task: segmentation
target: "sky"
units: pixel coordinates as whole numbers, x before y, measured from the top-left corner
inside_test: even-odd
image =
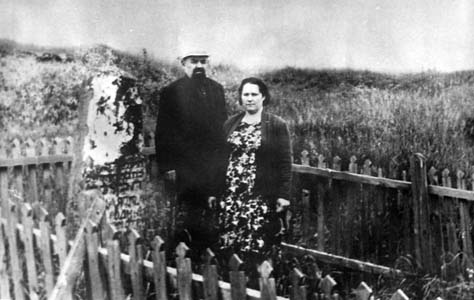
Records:
[[[117,49],[138,53],[144,48],[154,57],[174,61],[186,49],[205,50],[211,54],[211,63],[228,63],[244,69],[257,70],[290,66],[305,68],[348,68],[388,72],[415,72],[431,70],[445,72],[474,69],[474,1],[470,0],[241,0],[14,0],[0,0],[0,37],[14,40],[21,43],[30,43],[45,46],[78,46],[85,47],[96,44],[105,44]]]

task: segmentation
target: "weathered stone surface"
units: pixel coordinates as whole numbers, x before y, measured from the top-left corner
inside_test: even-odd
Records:
[[[83,158],[83,176],[85,189],[99,189],[102,193],[107,202],[106,217],[120,229],[128,224],[137,225],[141,218],[143,207],[141,199],[146,172],[144,155],[139,154],[143,139],[142,134],[142,101],[138,94],[134,79],[129,77],[109,75],[95,77],[92,83],[94,94],[88,105],[87,116],[87,134],[84,141]]]

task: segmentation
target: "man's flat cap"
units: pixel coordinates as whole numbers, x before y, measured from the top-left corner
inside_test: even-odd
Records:
[[[200,50],[189,50],[191,51],[182,52],[184,53],[180,56],[180,60],[183,60],[187,58],[188,57],[209,57],[209,55],[206,51]]]

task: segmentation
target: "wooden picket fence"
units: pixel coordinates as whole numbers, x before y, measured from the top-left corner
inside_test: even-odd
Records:
[[[65,212],[68,187],[68,181],[71,169],[73,148],[73,137],[58,138],[50,139],[42,138],[36,141],[29,139],[23,142],[16,139],[9,145],[0,144],[0,199],[6,199],[8,190],[14,190],[16,194],[27,199],[31,202],[42,202],[47,209],[49,213]]]
[[[411,158],[410,170],[401,172],[402,179],[383,178],[382,169],[372,166],[370,160],[365,160],[363,166],[358,166],[356,157],[352,157],[345,172],[341,170],[340,158],[336,157],[332,160],[332,169],[327,168],[330,164],[321,155],[312,161],[317,167],[305,165],[292,165],[296,180],[295,185],[301,189],[301,196],[294,197],[296,210],[300,212],[302,236],[294,243],[306,245],[318,250],[372,262],[376,264],[396,267],[400,257],[412,256],[410,271],[420,270],[442,275],[444,279],[453,280],[457,274],[465,273],[468,268],[472,269],[473,255],[472,240],[474,236],[472,225],[472,215],[474,211],[474,173],[466,178],[465,173],[459,170],[455,174],[455,189],[448,170],[444,169],[439,176],[437,170],[432,166],[428,172],[424,156],[417,154]],[[303,164],[308,164],[309,160],[306,152],[302,159]],[[466,181],[470,182],[468,191]]]
[[[441,274],[446,279],[452,279],[472,265],[472,216],[474,196],[474,180],[470,173],[468,177],[461,171],[454,172],[455,177],[446,169],[439,173],[433,166],[428,170],[422,156],[414,155],[409,170],[384,170],[372,165],[369,160],[360,162],[353,156],[348,165],[342,165],[340,158],[327,159],[304,151],[301,156],[301,164],[293,164],[294,185],[292,195],[292,211],[293,215],[288,242],[315,250],[313,254],[328,263],[352,268],[364,272],[368,271],[383,275],[399,273],[400,269],[410,272],[422,271]],[[41,203],[51,215],[64,211],[72,158],[73,143],[71,138],[56,138],[50,141],[43,139],[36,141],[28,140],[21,143],[17,140],[8,145],[0,145],[0,197],[5,200],[9,191],[14,190],[17,196],[26,198],[30,203]],[[156,179],[156,165],[154,161],[154,146],[150,144],[141,151],[149,158],[148,171],[150,181]],[[414,258],[408,266],[399,262],[406,262],[409,255]],[[300,251],[290,248],[285,249],[294,252]],[[173,192],[169,194],[172,203]],[[384,178],[387,173],[391,178]],[[402,176],[398,180],[395,175]]]
[[[69,242],[66,236],[66,223],[62,213],[58,213],[53,219],[40,204],[25,202],[13,195],[9,195],[8,201],[2,201],[0,229],[0,299],[73,299],[75,294],[84,299],[130,299],[155,299],[159,300],[174,299],[186,300],[197,299],[215,300],[219,299],[230,300],[253,299],[276,300],[284,300],[288,299],[276,295],[275,280],[271,275],[273,266],[266,260],[260,267],[259,291],[246,288],[247,277],[240,269],[242,262],[235,254],[229,261],[229,282],[224,282],[218,279],[217,267],[214,263],[213,254],[209,249],[201,274],[193,273],[191,260],[186,257],[187,246],[182,243],[176,248],[175,268],[167,265],[162,239],[156,235],[149,250],[140,236],[133,228],[124,232],[115,230],[114,226],[100,219],[104,206],[100,193],[86,192],[80,195],[80,200],[91,204],[88,214],[84,214],[84,221],[74,240]],[[307,300],[309,291],[305,275],[298,268],[293,268],[290,277],[291,285],[289,293],[289,299]],[[334,288],[337,284],[331,276],[327,275],[318,281],[317,291],[312,290],[312,298],[317,300],[344,299]],[[352,298],[366,300],[373,296],[373,290],[363,281],[351,294]],[[401,290],[397,290],[390,299],[409,299]],[[126,238],[127,253],[121,251],[121,241]],[[150,253],[151,261],[146,259],[146,253]]]
[[[303,151],[300,160],[302,164],[293,164],[292,220],[289,237],[289,242],[333,254],[385,266],[398,267],[399,258],[410,256],[415,258],[409,271],[415,271],[419,266],[423,270],[436,273],[442,272],[448,278],[472,262],[472,216],[474,196],[474,178],[472,173],[466,178],[465,173],[459,170],[452,176],[447,168],[440,173],[433,167],[414,176],[415,165],[427,168],[423,160],[413,158],[410,170],[382,169],[375,166],[367,159],[361,162],[352,156],[348,165],[342,166],[340,157],[329,159],[312,151]],[[30,140],[22,142],[15,140],[10,145],[0,145],[0,195],[4,199],[7,189],[15,190],[19,196],[44,205],[50,214],[65,212],[67,189],[72,159],[73,139],[68,137],[64,138]],[[149,158],[148,171],[150,182],[156,183],[156,164],[154,158],[153,136],[149,135],[146,141],[151,143],[141,151]],[[421,199],[414,194],[422,188],[424,195]],[[168,201],[173,204],[174,200],[171,190]],[[427,250],[430,240],[435,247]],[[393,178],[382,177],[386,174]],[[422,237],[417,233],[426,233]]]

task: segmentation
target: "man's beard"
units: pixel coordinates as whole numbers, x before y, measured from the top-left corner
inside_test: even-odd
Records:
[[[203,68],[195,68],[193,71],[192,75],[192,79],[201,80],[202,80],[207,77],[206,76],[205,69]]]

